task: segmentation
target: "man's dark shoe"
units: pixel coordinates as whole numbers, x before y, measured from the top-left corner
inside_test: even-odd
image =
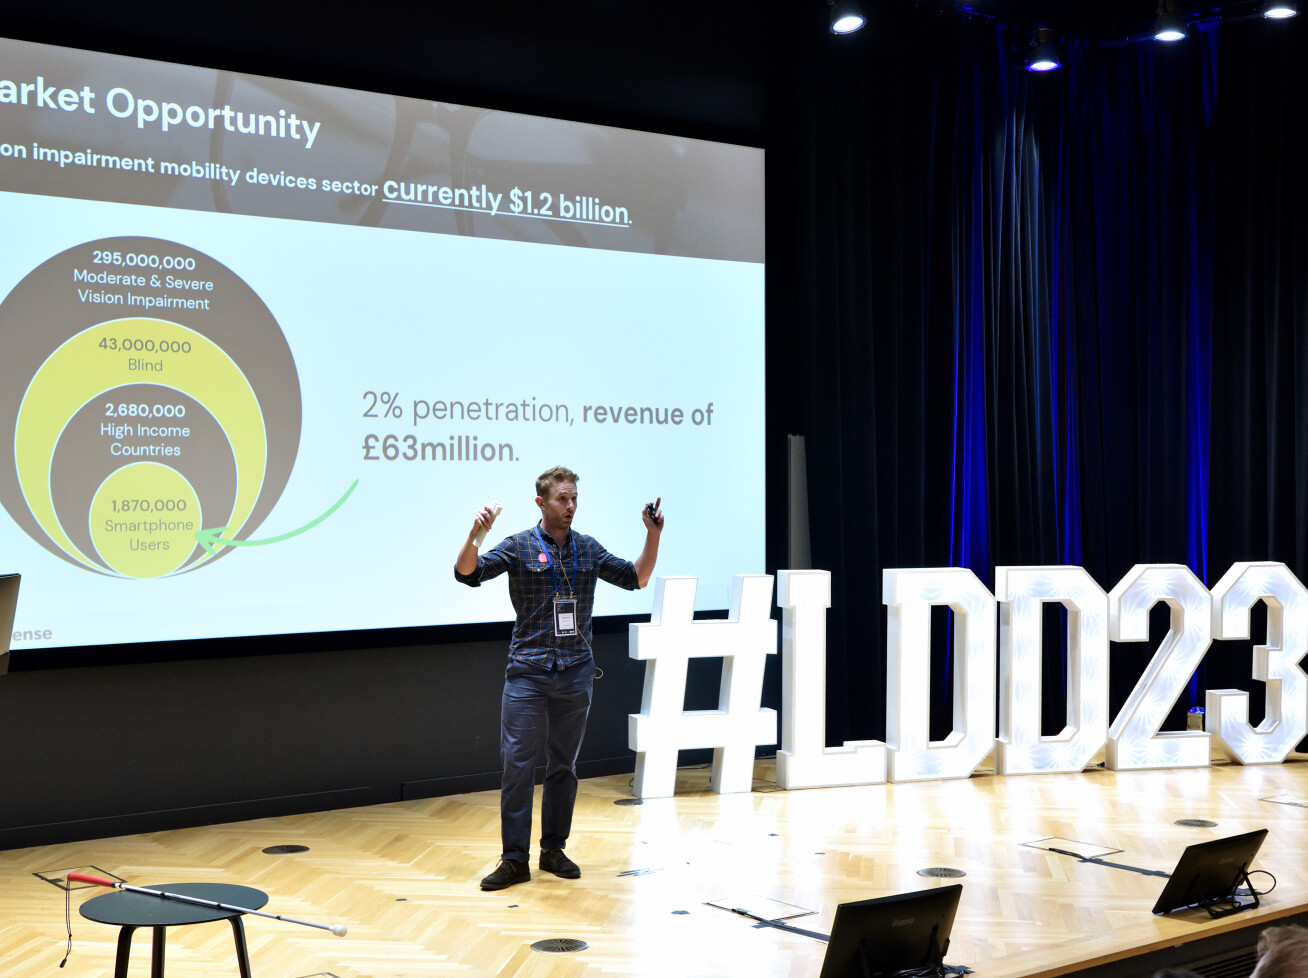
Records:
[[[543,852],[540,857],[539,866],[542,871],[549,872],[561,878],[570,879],[580,878],[581,872],[577,864],[568,858],[562,849],[554,849]]]
[[[529,881],[531,877],[528,862],[506,859],[502,859],[497,869],[481,881],[481,889],[486,891],[503,889],[521,882]]]

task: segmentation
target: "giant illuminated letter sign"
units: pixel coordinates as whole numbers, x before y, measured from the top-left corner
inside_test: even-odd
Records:
[[[825,748],[826,642],[826,610],[831,604],[831,576],[829,571],[782,571],[778,572],[778,604],[782,609],[782,737],[777,759],[777,783],[783,789],[883,783],[886,779],[886,745],[878,741],[852,741],[838,748]]]
[[[888,606],[887,743],[889,781],[900,782],[968,777],[993,747],[995,724],[995,599],[970,570],[958,568],[933,569],[887,570],[883,573],[883,602]],[[945,604],[952,610],[956,637],[953,694],[953,730],[945,740],[932,743],[929,738],[930,665],[930,607]]]
[[[1208,690],[1206,694],[1206,729],[1224,752],[1241,764],[1280,763],[1308,731],[1308,678],[1297,663],[1308,651],[1308,590],[1282,563],[1244,562],[1233,565],[1213,590],[1215,639],[1249,639],[1250,633],[1249,609],[1259,600],[1267,601],[1267,644],[1254,648],[1253,678],[1267,683],[1265,720],[1255,728],[1248,723],[1248,693],[1238,690]]]
[[[695,577],[661,577],[656,579],[651,622],[629,625],[629,657],[647,662],[640,714],[629,715],[629,747],[637,753],[634,787],[636,797],[668,797],[674,793],[678,749],[715,747],[710,787],[720,793],[751,791],[755,746],[777,742],[777,711],[760,708],[765,657],[776,652],[776,623],[771,617],[772,577],[767,575],[736,575],[733,580],[729,620],[693,621]],[[718,710],[683,711],[689,657],[724,657]]]
[[[996,774],[1081,772],[1103,746],[1108,736],[1108,596],[1081,567],[996,567],[995,595],[1000,604],[1000,670],[999,737],[996,743]],[[1066,724],[1059,734],[1045,738],[1040,732],[1042,705],[1042,604],[1059,601],[1068,611],[1067,640]]]
[[[1207,766],[1212,742],[1243,764],[1279,764],[1308,732],[1308,674],[1297,665],[1308,651],[1308,590],[1282,562],[1241,562],[1234,565],[1211,592],[1182,564],[1137,565],[1107,594],[1079,567],[998,567],[995,596],[966,568],[888,569],[883,572],[883,599],[887,607],[887,743],[866,740],[825,747],[826,613],[831,601],[830,573],[822,571],[780,571],[778,601],[783,611],[783,738],[777,761],[779,786],[793,788],[967,778],[994,747],[997,774],[1080,772],[1104,744],[1106,767],[1121,770]],[[651,623],[630,626],[630,657],[647,661],[641,714],[629,716],[629,744],[637,753],[635,792],[640,798],[672,795],[678,749],[714,747],[713,791],[750,791],[754,747],[776,742],[777,712],[760,708],[764,657],[776,649],[776,622],[770,619],[771,577],[757,575],[735,577],[729,620],[693,622],[695,577],[657,579]],[[1249,609],[1261,599],[1268,607],[1266,644],[1254,648],[1253,677],[1267,684],[1267,716],[1256,728],[1248,722],[1248,694],[1239,690],[1208,690],[1206,731],[1161,731],[1162,724],[1213,641],[1249,638]],[[1042,604],[1057,601],[1067,608],[1067,719],[1059,735],[1040,736]],[[1169,630],[1111,727],[1107,723],[1109,643],[1148,641],[1151,609],[1161,601],[1170,607]],[[931,607],[950,607],[954,626],[953,730],[943,741],[929,741]],[[683,711],[688,658],[725,657],[718,711]],[[996,604],[1000,610],[999,732],[995,740]]]
[[[1109,594],[1110,639],[1121,642],[1148,641],[1150,609],[1161,600],[1170,606],[1170,630],[1110,728],[1106,754],[1106,767],[1119,770],[1208,766],[1210,759],[1210,738],[1204,731],[1158,731],[1212,641],[1212,595],[1189,569],[1181,565],[1136,565]]]

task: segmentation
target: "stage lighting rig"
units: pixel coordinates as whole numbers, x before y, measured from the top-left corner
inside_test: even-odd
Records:
[[[1176,0],[1160,0],[1153,36],[1156,40],[1166,42],[1174,42],[1184,39],[1187,35],[1187,27],[1186,20],[1177,9]]]
[[[856,0],[828,0],[828,4],[831,9],[830,31],[835,34],[847,34],[855,32],[865,26],[866,20]]]
[[[1025,64],[1026,70],[1034,72],[1047,72],[1056,70],[1062,66],[1062,60],[1056,43],[1053,38],[1053,32],[1050,28],[1042,26],[1035,28],[1028,57]]]

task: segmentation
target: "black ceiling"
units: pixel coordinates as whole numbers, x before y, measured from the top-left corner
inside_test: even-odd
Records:
[[[961,13],[994,18],[1017,27],[1049,26],[1067,35],[1089,41],[1110,42],[1140,35],[1150,30],[1158,12],[1158,0],[949,0],[948,5]],[[1190,19],[1201,20],[1213,17],[1219,10],[1225,15],[1240,16],[1255,12],[1261,7],[1261,0],[1213,0],[1207,3],[1177,0],[1177,9]]]
[[[764,139],[769,86],[782,77],[802,35],[828,46],[845,41],[826,34],[826,0],[490,0],[454,3],[447,0],[320,0],[313,4],[283,0],[223,0],[219,3],[178,4],[173,0],[65,0],[46,4],[0,0],[0,34],[144,57],[299,78],[332,84],[513,109],[747,141]],[[1088,42],[1110,42],[1145,32],[1153,22],[1157,0],[861,0],[870,20],[867,37],[892,17],[912,10],[953,20],[995,20],[1023,29],[1038,23]],[[1213,6],[1180,0],[1181,8],[1196,18],[1211,15]],[[1260,0],[1229,0],[1223,10],[1250,12]]]

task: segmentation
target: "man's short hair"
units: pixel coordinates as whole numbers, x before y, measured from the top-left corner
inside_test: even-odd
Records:
[[[536,480],[537,497],[548,498],[550,487],[558,483],[569,482],[575,484],[579,477],[569,469],[563,466],[555,466],[542,473]]]
[[[1297,925],[1287,925],[1266,928],[1261,934],[1258,943],[1259,962],[1253,973],[1258,978],[1294,978],[1308,973],[1308,929]]]

